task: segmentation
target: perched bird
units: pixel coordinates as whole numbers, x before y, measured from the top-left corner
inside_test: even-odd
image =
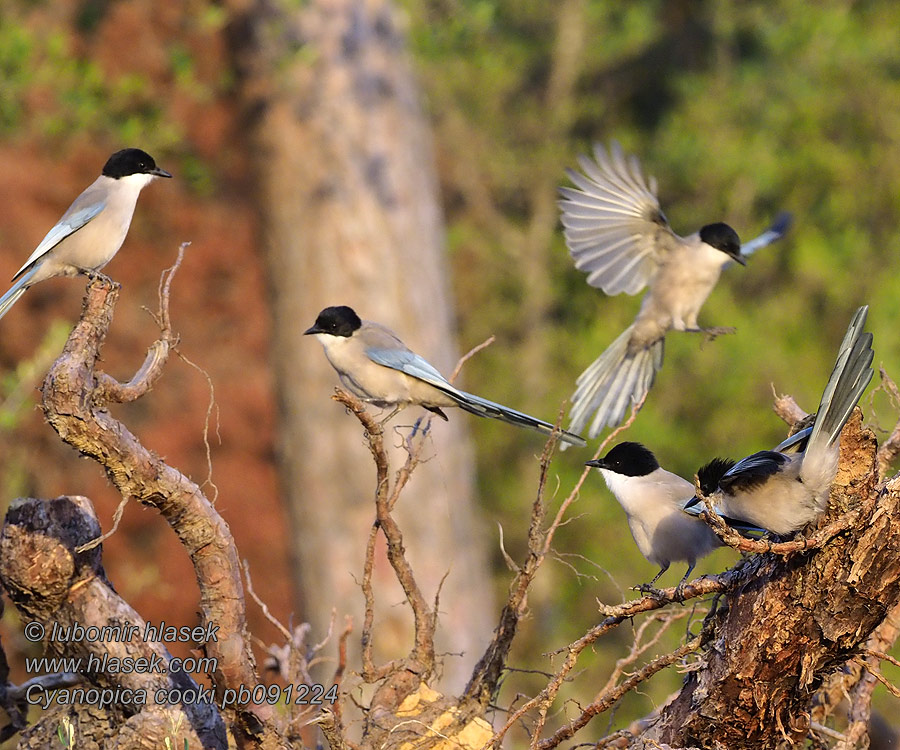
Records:
[[[635,588],[643,591],[652,590],[653,585],[673,562],[687,562],[688,568],[679,585],[680,590],[698,561],[722,543],[706,523],[683,512],[684,505],[694,496],[694,486],[685,479],[662,468],[653,453],[641,444],[634,442],[622,442],[613,447],[604,458],[588,461],[586,465],[600,469],[608,487],[624,510],[632,536],[640,551],[648,561],[660,566],[660,570],[649,583]]]
[[[701,490],[710,500],[715,510],[723,515],[759,526],[777,535],[789,534],[802,528],[825,511],[838,466],[840,433],[873,376],[872,334],[864,331],[868,306],[857,309],[843,340],[833,371],[822,396],[813,426],[788,439],[774,450],[758,452],[735,463],[726,459],[715,459],[698,471]],[[695,496],[685,508],[691,515],[703,511],[703,503]]]
[[[447,420],[441,408],[457,406],[477,416],[489,417],[547,434],[554,432],[554,425],[455,388],[428,362],[407,348],[393,332],[380,324],[361,320],[353,309],[345,305],[322,309],[315,322],[304,334],[313,335],[322,343],[327,358],[339,375],[341,382],[357,396],[379,407],[395,407],[384,422],[408,405],[419,405]],[[560,440],[576,445],[586,445],[584,438],[563,430],[558,430]]]
[[[0,319],[29,287],[36,283],[55,276],[95,275],[115,256],[122,244],[129,229],[138,196],[142,188],[157,177],[173,177],[170,173],[158,167],[152,157],[140,149],[128,148],[111,154],[98,178],[80,194],[40,243],[25,263],[13,277],[14,284],[0,299]]]
[[[703,332],[713,336],[734,331],[730,328],[700,328],[697,315],[718,280],[723,267],[732,261],[745,265],[748,255],[782,237],[790,225],[790,214],[780,214],[770,229],[742,247],[736,232],[725,223],[709,223],[687,238],[674,234],[658,203],[656,179],[645,180],[636,157],[626,158],[617,142],[613,142],[609,155],[600,144],[593,149],[596,162],[584,156],[578,160],[584,174],[568,169],[567,174],[576,187],[561,187],[561,216],[565,239],[576,268],[588,274],[587,282],[609,295],[634,294],[648,287],[635,321],[580,375],[572,401],[569,429],[580,433],[594,414],[588,434],[592,439],[606,426],[619,425],[631,403],[641,403],[662,365],[664,337],[669,330]]]

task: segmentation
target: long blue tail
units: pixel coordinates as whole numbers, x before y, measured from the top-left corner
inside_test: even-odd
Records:
[[[36,266],[17,279],[13,285],[0,299],[0,320],[5,315],[12,306],[21,296],[26,290],[32,278],[40,266]]]
[[[534,430],[549,435],[556,429],[554,425],[526,414],[502,405],[460,390],[451,386],[442,389],[445,393],[455,400],[459,407],[477,416],[493,418],[518,426]],[[586,445],[586,441],[580,436],[571,432],[559,429],[557,433],[562,443],[580,446]]]

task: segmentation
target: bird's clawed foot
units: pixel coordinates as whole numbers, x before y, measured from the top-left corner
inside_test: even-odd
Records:
[[[704,340],[708,342],[714,341],[718,336],[725,335],[731,335],[736,333],[736,327],[701,327],[696,329],[689,329],[693,331],[704,334]]]
[[[663,591],[654,587],[651,583],[643,583],[632,587],[632,590],[637,591],[645,595],[647,595],[657,599],[665,598],[665,595]]]
[[[99,283],[114,288],[119,287],[120,284],[101,272],[96,270],[84,269],[80,272],[88,279],[89,283]]]

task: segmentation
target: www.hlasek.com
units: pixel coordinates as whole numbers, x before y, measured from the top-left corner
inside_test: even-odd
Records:
[[[152,691],[144,688],[50,688],[35,682],[27,688],[25,698],[28,703],[47,709],[56,704],[86,703],[103,707],[122,703],[141,707],[150,702],[161,704],[177,703],[188,704],[214,703],[223,709],[234,705],[287,703],[297,705],[320,705],[327,702],[334,704],[338,698],[337,685],[327,689],[322,684],[260,685],[224,689],[218,699],[211,688],[199,685],[188,688],[164,687]],[[218,642],[218,626],[213,624],[191,628],[169,626],[163,621],[157,625],[147,622],[143,628],[132,624],[109,626],[84,626],[78,623],[66,626],[53,622],[48,635],[44,625],[33,620],[24,627],[25,638],[35,643],[45,639],[49,642],[126,643],[136,639],[148,642],[205,644],[210,641]],[[30,674],[48,673],[101,674],[155,673],[165,674],[177,672],[213,674],[219,666],[215,657],[168,658],[161,654],[137,657],[126,656],[118,657],[105,653],[79,657],[52,657],[26,658],[26,671]]]

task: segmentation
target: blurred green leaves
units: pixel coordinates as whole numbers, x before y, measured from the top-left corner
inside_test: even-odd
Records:
[[[112,135],[120,142],[145,144],[150,150],[163,150],[177,143],[181,137],[180,127],[165,117],[165,109],[157,100],[146,76],[134,73],[108,74],[97,63],[74,53],[72,36],[63,28],[35,30],[7,14],[0,20],[0,135],[11,136],[23,131],[51,139],[64,139],[74,135]]]

